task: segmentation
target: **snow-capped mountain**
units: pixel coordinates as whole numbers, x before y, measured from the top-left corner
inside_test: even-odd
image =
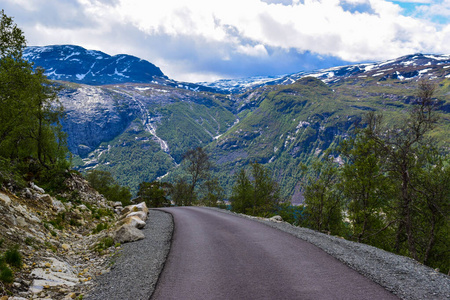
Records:
[[[54,45],[42,47],[38,46],[27,47],[24,52],[23,57],[29,61],[34,62],[35,66],[45,68],[45,74],[49,79],[56,80],[60,80],[95,85],[111,84],[127,82],[142,83],[146,83],[150,82],[156,77],[166,78],[161,70],[150,62],[141,59],[134,56],[122,54],[113,56],[107,54],[99,51],[87,50],[79,46],[69,45]]]
[[[247,90],[267,85],[284,85],[291,84],[300,79],[307,76],[315,77],[326,83],[334,83],[345,78],[355,77],[360,78],[371,77],[375,77],[380,80],[393,79],[408,80],[417,79],[425,76],[430,77],[445,77],[449,78],[450,68],[450,55],[438,55],[414,54],[383,62],[359,64],[337,67],[310,72],[301,72],[293,74],[268,77],[254,77],[238,79],[226,79],[213,82],[200,82],[198,84],[221,90],[228,93],[241,93]]]

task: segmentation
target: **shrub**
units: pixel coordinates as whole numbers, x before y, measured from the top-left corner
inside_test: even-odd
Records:
[[[19,268],[23,267],[22,266],[22,256],[19,251],[18,248],[18,246],[15,246],[6,251],[6,252],[4,256],[5,262],[12,266]]]

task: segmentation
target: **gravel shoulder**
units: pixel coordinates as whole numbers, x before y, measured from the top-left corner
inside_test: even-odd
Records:
[[[112,259],[113,265],[110,272],[100,276],[94,282],[95,286],[84,299],[93,300],[104,300],[143,299],[147,300],[153,292],[169,252],[173,230],[173,220],[171,215],[165,212],[156,210],[150,210],[149,213],[146,227],[142,230],[146,238],[139,241],[123,244],[121,249]]]

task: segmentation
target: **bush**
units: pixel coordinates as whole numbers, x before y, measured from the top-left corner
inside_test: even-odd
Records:
[[[0,261],[0,282],[7,283],[12,283],[14,279],[13,273],[11,269],[1,260]]]
[[[22,256],[19,251],[17,246],[14,247],[7,250],[4,256],[5,262],[12,266],[19,268],[23,267],[22,266]]]

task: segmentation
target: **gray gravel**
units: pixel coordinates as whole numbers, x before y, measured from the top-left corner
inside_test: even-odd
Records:
[[[246,218],[250,218],[293,235],[317,246],[365,276],[371,279],[403,299],[450,299],[450,277],[423,265],[412,259],[390,253],[368,245],[348,241],[341,238],[327,235],[306,228],[296,227],[284,222],[280,223],[238,214],[235,214]],[[148,299],[153,292],[168,253],[173,229],[173,221],[170,215],[160,211],[151,210],[146,228],[143,229],[146,236],[144,240],[124,245],[120,255],[115,262],[114,268],[111,272],[101,276],[96,280],[97,286],[86,299]],[[234,214],[224,210],[219,210],[226,213]]]
[[[116,300],[131,299],[136,300],[143,299],[148,300],[150,296],[153,292],[169,251],[173,229],[173,221],[171,215],[162,211],[150,210],[146,227],[142,230],[145,235],[145,239],[138,241],[124,244],[121,251],[113,258],[114,263],[110,272],[100,276],[94,281],[95,287],[84,299],[93,300]]]

